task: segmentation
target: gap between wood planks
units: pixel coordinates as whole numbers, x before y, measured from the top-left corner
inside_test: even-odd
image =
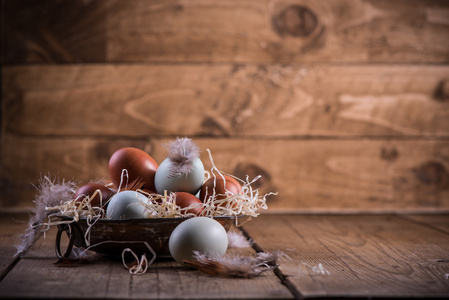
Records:
[[[409,222],[440,232],[445,234],[449,234],[449,231],[445,229],[439,227],[435,225],[422,220],[418,219],[412,214],[403,214],[397,213],[399,214],[393,214],[397,217]],[[420,216],[418,215],[425,216],[436,216],[440,215],[443,216],[447,215],[447,213],[444,209],[441,213],[427,214],[415,214],[415,216]]]
[[[10,271],[12,271],[12,270],[22,258],[22,256],[23,255],[25,255],[27,251],[42,237],[43,233],[41,232],[35,237],[34,241],[28,250],[21,254],[21,255],[17,255],[14,259],[5,269],[0,275],[0,282],[7,276]]]
[[[400,141],[449,141],[449,135],[438,135],[434,134],[422,135],[340,135],[320,135],[306,134],[302,135],[292,134],[287,136],[271,135],[229,135],[185,134],[190,138],[197,140],[204,139],[211,139],[220,140],[224,139],[233,140],[262,141],[296,141],[319,140],[356,141],[364,140],[369,141],[391,141],[395,140]],[[18,134],[5,134],[6,137],[25,138],[33,138],[59,140],[62,139],[101,139],[107,141],[114,141],[119,139],[123,139],[133,141],[144,141],[162,139],[174,139],[180,136],[179,134],[147,135],[115,135],[93,134],[89,135],[71,134],[56,135],[52,134],[41,134],[37,135],[24,133]]]
[[[6,276],[15,266],[21,259],[20,255],[19,257],[18,255],[6,268],[0,275],[0,283]]]
[[[304,297],[291,281],[290,281],[286,275],[282,273],[282,272],[277,265],[273,270],[273,271],[275,275],[281,282],[290,292],[294,297],[296,299],[303,299]],[[242,227],[238,227],[238,228],[249,241],[252,241],[252,247],[256,252],[257,253],[265,252],[259,244],[252,239],[248,232]]]

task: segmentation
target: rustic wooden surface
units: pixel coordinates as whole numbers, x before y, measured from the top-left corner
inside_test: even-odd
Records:
[[[185,269],[169,259],[157,261],[144,275],[130,275],[120,262],[91,254],[89,258],[80,263],[65,267],[55,265],[54,242],[55,232],[52,228],[45,239],[41,238],[33,247],[0,281],[0,297],[33,298],[95,298],[186,299],[195,298],[284,299],[317,297],[402,298],[420,298],[447,297],[449,293],[449,234],[434,226],[430,215],[291,215],[262,215],[243,225],[243,231],[255,242],[253,248],[229,249],[228,251],[242,255],[255,255],[255,251],[275,252],[280,251],[287,255],[279,260],[279,269],[252,279],[237,279],[213,277],[192,269]],[[6,245],[20,230],[16,223],[1,221],[2,261],[13,253]],[[438,223],[442,226],[449,226],[449,215],[440,215]]]
[[[55,264],[57,260],[55,255],[54,246],[56,231],[53,227],[46,234],[46,238],[41,238],[35,244],[0,282],[0,298],[6,297],[31,298],[79,298],[92,299],[99,298],[104,299],[109,298],[130,299],[134,298],[143,299],[249,299],[261,298],[288,299],[292,298],[290,291],[282,285],[273,272],[269,271],[256,278],[250,279],[243,279],[212,277],[196,270],[180,266],[171,259],[162,259],[153,264],[144,275],[130,275],[128,270],[124,268],[120,259],[110,259],[91,253],[80,261],[65,267]],[[255,255],[255,251],[251,248],[231,248],[226,252],[231,255]],[[3,230],[10,229],[9,225],[3,222]],[[4,235],[0,236],[3,245]]]
[[[12,1],[2,1],[4,12],[5,49],[2,53],[3,61],[8,63],[63,62],[75,63],[84,62],[267,62],[392,62],[447,63],[449,59],[449,42],[446,37],[449,33],[449,7],[446,1],[435,0],[429,1],[352,1],[348,0],[328,1],[299,0],[279,1],[171,1],[167,2],[151,1],[90,1],[78,0],[65,3],[58,1]]]
[[[447,233],[436,230],[426,223],[418,224],[393,215],[314,216],[296,215],[273,215],[262,217],[246,224],[245,228],[255,240],[266,251],[285,250],[292,260],[280,266],[281,270],[302,294],[307,297],[318,296],[382,296],[386,297],[449,296],[449,282],[447,278],[449,269],[448,257],[449,237]],[[445,225],[449,223],[449,217],[445,215]],[[323,269],[316,268],[321,262]]]
[[[408,219],[425,225],[430,226],[435,229],[448,233],[449,233],[449,223],[448,218],[446,214],[413,214],[415,215],[411,215],[407,216]]]
[[[5,214],[1,213],[0,216],[0,279],[8,272],[10,267],[13,266],[17,259],[14,256],[17,251],[15,246],[19,244],[19,240],[18,236],[24,232],[28,225],[28,216],[24,214]]]

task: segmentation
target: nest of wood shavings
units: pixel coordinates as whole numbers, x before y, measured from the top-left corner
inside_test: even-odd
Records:
[[[243,180],[230,174],[222,173],[215,165],[210,150],[207,149],[212,166],[211,172],[205,171],[204,183],[211,178],[215,178],[214,183],[214,187],[216,187],[216,179],[220,177],[226,180],[224,175],[230,176],[238,181],[241,185],[241,193],[237,194],[226,191],[226,195],[216,194],[214,189],[212,195],[203,203],[196,203],[184,208],[179,207],[176,203],[176,194],[172,193],[163,195],[146,193],[138,189],[138,191],[148,196],[148,203],[140,202],[147,209],[147,218],[168,218],[187,217],[204,216],[209,217],[232,216],[244,216],[255,217],[259,215],[258,211],[262,209],[267,209],[266,197],[276,193],[271,193],[263,195],[260,194],[259,189],[255,189],[251,186],[262,176],[258,176],[251,181],[248,176]],[[194,208],[203,208],[199,215],[187,212]],[[224,199],[222,196],[226,196]]]
[[[148,218],[169,218],[190,217],[194,217],[198,215],[191,213],[187,211],[201,204],[193,204],[187,207],[182,208],[175,203],[176,195],[175,193],[165,194],[164,195],[154,194],[150,194],[146,192],[141,190],[137,190],[148,197],[147,203],[140,201],[140,204],[144,206],[146,210],[146,214]]]
[[[80,218],[86,219],[88,228],[84,234],[84,238],[88,247],[90,244],[90,236],[91,228],[97,220],[105,218],[105,211],[103,207],[99,206],[92,206],[91,203],[96,196],[100,196],[100,203],[103,203],[101,190],[96,190],[90,197],[83,195],[73,199],[68,200],[60,205],[51,207],[46,207],[46,210],[55,212],[49,214],[47,225],[55,225],[66,224],[79,221]]]
[[[259,189],[255,189],[251,186],[262,176],[250,180],[248,176],[243,180],[232,175],[221,172],[214,164],[210,150],[207,149],[212,166],[211,171],[205,171],[204,182],[213,177],[218,178],[220,177],[224,179],[224,175],[230,176],[240,182],[241,186],[241,193],[237,194],[226,192],[226,197],[224,198],[214,193],[203,203],[193,204],[190,206],[182,208],[175,204],[175,193],[161,195],[157,194],[150,194],[136,188],[137,191],[147,196],[147,203],[141,202],[141,204],[145,206],[148,218],[171,218],[205,216],[209,217],[230,216],[242,216],[255,217],[259,215],[258,211],[262,209],[267,209],[266,197],[274,193],[261,195]],[[93,225],[98,219],[106,219],[105,209],[107,202],[99,201],[104,204],[101,206],[92,206],[91,201],[98,195],[101,200],[102,193],[98,190],[90,197],[84,196],[72,199],[77,189],[75,182],[61,182],[63,183],[52,182],[47,178],[40,186],[38,190],[39,195],[36,200],[36,206],[40,207],[39,211],[44,211],[48,221],[44,222],[44,218],[40,217],[38,223],[47,227],[54,225],[76,222],[80,219],[86,219],[89,225]],[[187,211],[199,206],[203,208],[202,212],[198,216]],[[64,196],[59,193],[53,193],[57,189],[65,191]],[[123,172],[121,176],[126,176]],[[85,233],[88,234],[90,230]]]
[[[266,200],[266,195],[260,196],[258,190],[251,187],[251,184],[255,182],[258,178],[254,179],[256,180],[243,182],[241,194],[230,195],[223,199],[218,199],[218,195],[213,194],[203,203],[195,203],[183,208],[175,204],[176,194],[174,193],[161,195],[157,194],[149,194],[139,190],[138,191],[148,196],[148,202],[140,202],[146,208],[147,218],[170,218],[187,217],[204,216],[208,217],[231,216],[244,216],[255,217],[259,215],[258,210],[263,209],[267,209]],[[195,208],[203,208],[200,214],[189,213],[188,211]]]
[[[212,165],[211,172],[207,174],[205,181],[213,177],[214,179],[214,187],[216,187],[216,179],[221,178],[226,181],[224,174],[237,180],[241,185],[241,192],[238,194],[234,194],[229,191],[226,191],[226,198],[221,199],[221,195],[216,194],[215,189],[212,191],[212,195],[208,198],[204,204],[204,209],[203,214],[207,216],[237,216],[244,215],[254,217],[259,215],[258,211],[261,209],[267,209],[266,198],[270,195],[277,195],[271,192],[267,194],[261,195],[259,189],[255,189],[252,187],[253,183],[260,179],[261,175],[258,176],[251,180],[246,176],[245,180],[239,178],[230,174],[227,174],[221,171],[215,166],[210,150],[207,149],[210,161]]]

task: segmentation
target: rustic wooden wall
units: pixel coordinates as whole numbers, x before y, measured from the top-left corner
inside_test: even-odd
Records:
[[[258,183],[262,192],[277,191],[278,195],[269,199],[270,211],[331,212],[440,211],[449,209],[449,1],[423,0],[358,0],[192,1],[3,0],[1,4],[2,34],[2,99],[0,207],[4,209],[31,207],[35,192],[34,186],[43,173],[84,182],[107,177],[107,162],[113,151],[122,146],[134,146],[146,150],[159,162],[166,158],[162,144],[179,136],[190,136],[204,149],[211,149],[216,165],[223,171],[241,176],[264,175]],[[202,155],[206,168],[211,167],[204,150]]]

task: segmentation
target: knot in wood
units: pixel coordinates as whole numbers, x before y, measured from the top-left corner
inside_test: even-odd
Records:
[[[418,168],[414,169],[415,174],[418,179],[424,184],[433,186],[440,189],[445,189],[449,188],[449,173],[442,163],[433,161],[429,161],[420,165]]]
[[[393,161],[397,159],[399,155],[398,150],[397,152],[396,148],[384,148],[384,146],[381,150],[380,157],[384,160],[389,161]]]
[[[438,101],[445,102],[449,102],[449,80],[441,80],[438,84],[434,92],[434,99]]]
[[[303,6],[297,5],[291,5],[282,10],[276,15],[272,19],[272,24],[275,31],[281,36],[289,35],[295,37],[305,37],[310,35],[314,31],[318,24],[317,16],[308,8]]]

